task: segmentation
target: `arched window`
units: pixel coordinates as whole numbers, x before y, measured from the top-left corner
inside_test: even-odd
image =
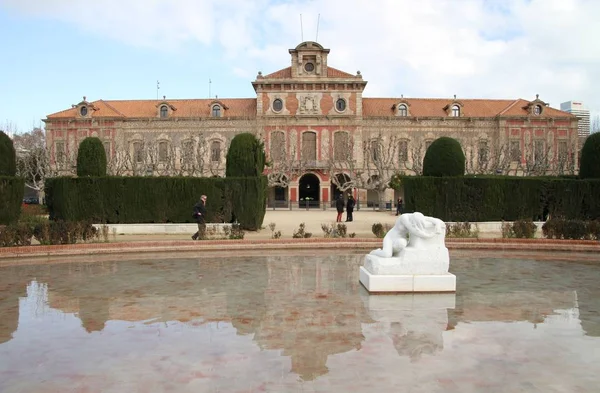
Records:
[[[274,131],[271,133],[270,150],[270,156],[273,161],[281,161],[285,158],[286,154],[285,139],[285,134],[281,131]]]
[[[212,106],[212,116],[215,117],[221,117],[221,109],[220,105],[216,104]]]
[[[302,135],[302,159],[309,161],[315,161],[317,156],[316,132],[304,132]]]
[[[160,141],[158,144],[158,160],[159,162],[163,162],[167,161],[168,155],[168,142],[166,141]]]
[[[336,110],[340,112],[344,112],[346,108],[346,103],[345,99],[341,98],[340,98],[336,100]]]
[[[452,108],[452,117],[460,117],[460,107],[457,105],[453,105]]]
[[[144,160],[144,154],[143,145],[141,141],[136,141],[132,143],[133,149],[133,158],[135,163],[142,163]]]
[[[340,132],[342,131],[334,133],[334,161],[343,161],[348,160],[351,156],[349,141],[349,134],[346,132]]]
[[[542,113],[542,109],[541,105],[535,105],[534,108],[534,114],[536,115],[540,115]]]
[[[401,163],[406,163],[408,160],[408,141],[406,140],[401,140],[399,143],[398,150],[398,155],[400,164]]]
[[[82,106],[80,109],[80,115],[82,116],[86,116],[88,113],[88,108],[86,106]]]
[[[211,144],[211,161],[214,162],[219,162],[221,159],[221,143],[218,141],[213,141]]]
[[[406,105],[405,104],[401,104],[398,108],[398,115],[401,116],[405,117],[408,116],[408,110]]]
[[[164,105],[160,107],[160,118],[167,118],[168,116],[168,107],[165,105]]]
[[[379,158],[381,145],[380,140],[376,139],[374,139],[369,142],[369,153],[371,161],[372,162],[377,162]]]
[[[479,141],[478,150],[478,161],[480,165],[484,165],[488,163],[489,157],[489,152],[488,141],[486,140],[481,140]]]

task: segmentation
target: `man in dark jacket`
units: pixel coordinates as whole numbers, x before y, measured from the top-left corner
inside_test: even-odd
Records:
[[[199,202],[194,205],[194,210],[193,215],[197,222],[198,230],[192,237],[193,240],[204,239],[206,230],[206,218],[205,220],[206,212],[206,206],[205,206],[207,198],[206,195],[202,195]]]
[[[355,201],[352,195],[348,195],[348,200],[346,205],[346,209],[347,213],[346,222],[352,222],[353,220],[353,212],[355,204]]]
[[[342,215],[344,211],[345,203],[344,204],[343,194],[340,194],[336,202],[337,217],[336,222],[341,222],[342,220]]]

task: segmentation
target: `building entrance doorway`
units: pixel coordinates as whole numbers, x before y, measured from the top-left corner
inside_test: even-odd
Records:
[[[319,207],[320,197],[320,181],[318,177],[313,174],[309,173],[302,176],[299,181],[299,201],[300,207]]]

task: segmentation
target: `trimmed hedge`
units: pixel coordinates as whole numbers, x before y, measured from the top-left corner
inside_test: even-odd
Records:
[[[440,137],[434,141],[427,150],[423,160],[423,176],[460,176],[465,174],[465,157],[460,144],[457,140],[449,137]]]
[[[539,177],[478,176],[439,177],[404,177],[401,182],[404,186],[405,208],[407,212],[419,211],[426,215],[437,217],[445,221],[467,221],[472,222],[493,221],[540,220],[549,215],[554,218],[591,220],[600,218],[600,180],[585,180]]]
[[[590,178],[600,178],[600,133],[594,133],[587,138],[581,152],[580,169],[579,173],[581,178],[585,179]]]
[[[107,162],[106,153],[101,140],[96,137],[87,137],[80,143],[77,158],[77,176],[81,177],[96,176],[106,176]]]
[[[0,224],[9,224],[17,221],[20,215],[24,192],[25,182],[24,184],[24,179],[13,177],[0,177]]]
[[[265,167],[266,159],[264,149],[264,145],[254,134],[248,133],[242,133],[235,136],[232,140],[226,158],[226,177],[254,177],[262,175]]]
[[[245,230],[255,230],[261,227],[265,213],[267,178],[262,176],[251,178],[200,178],[178,177],[93,177],[77,178],[63,177],[48,179],[45,186],[50,219],[70,221],[92,221],[96,223],[176,223],[195,222],[192,216],[193,206],[203,194],[207,195],[207,222],[230,222],[236,219]]]
[[[2,131],[0,131],[0,176],[4,176],[13,177],[16,175],[16,155],[12,139],[6,134]]]

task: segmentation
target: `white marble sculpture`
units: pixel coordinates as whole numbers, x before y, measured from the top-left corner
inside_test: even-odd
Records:
[[[360,281],[369,292],[440,292],[455,291],[456,285],[456,277],[448,272],[449,264],[449,254],[444,242],[446,229],[445,223],[437,218],[425,216],[420,212],[401,214],[394,226],[384,237],[382,248],[373,251],[365,256],[365,261],[360,272]]]

